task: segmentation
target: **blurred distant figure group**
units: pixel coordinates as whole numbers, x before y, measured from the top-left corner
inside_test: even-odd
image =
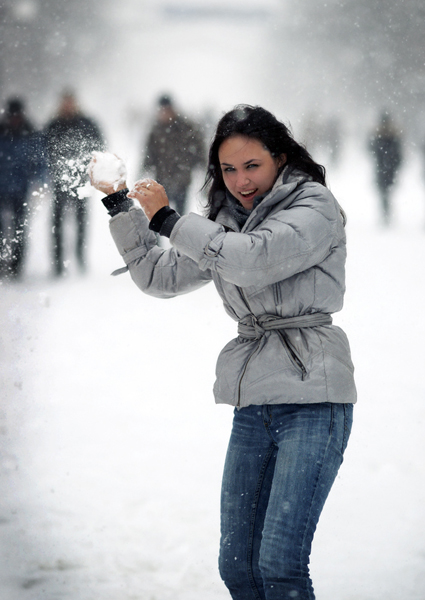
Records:
[[[98,124],[82,112],[73,90],[64,90],[60,96],[56,113],[40,131],[27,117],[24,101],[17,96],[7,99],[0,124],[0,277],[17,278],[21,276],[26,252],[31,210],[30,192],[38,186],[49,189],[51,198],[49,232],[52,275],[58,278],[67,272],[66,248],[67,218],[72,219],[75,229],[75,257],[77,267],[84,273],[87,264],[88,199],[83,187],[87,182],[87,166],[94,151],[106,151],[105,139]],[[187,213],[188,193],[196,169],[205,170],[207,163],[205,132],[206,126],[202,127],[179,110],[170,94],[161,94],[156,102],[155,113],[149,121],[146,137],[143,141],[137,169],[141,177],[151,177],[163,185],[167,192],[171,206],[180,214]],[[401,135],[387,111],[382,111],[377,124],[368,140],[368,149],[374,162],[374,168],[383,224],[388,225],[392,218],[391,195],[402,165],[403,157]],[[304,139],[308,150],[327,165],[334,167],[340,162],[343,137],[341,122],[336,116],[319,116],[315,118],[309,113],[304,124]]]
[[[26,115],[24,100],[16,96],[7,100],[0,127],[0,278],[17,279],[22,275],[31,215],[31,190],[49,189],[51,198],[49,232],[52,275],[58,278],[66,273],[69,262],[66,258],[68,218],[74,223],[75,256],[77,265],[81,272],[85,271],[87,264],[87,245],[88,201],[84,187],[88,180],[87,167],[94,151],[106,151],[105,139],[98,124],[83,113],[73,90],[64,90],[60,96],[56,113],[42,129],[37,131]],[[181,215],[187,211],[187,196],[194,170],[206,167],[206,153],[204,136],[199,125],[178,111],[171,96],[162,94],[157,102],[156,114],[147,137],[143,144],[139,167],[141,177],[151,176],[166,187],[171,203]]]
[[[42,131],[37,131],[26,116],[24,102],[19,98],[8,99],[4,117],[0,124],[0,276],[16,279],[21,276],[27,243],[30,215],[29,191],[37,184],[51,185],[52,195],[51,226],[51,262],[54,276],[62,275],[65,268],[63,253],[64,241],[64,223],[66,211],[74,211],[77,226],[76,241],[76,255],[79,266],[84,271],[86,259],[85,255],[87,214],[87,199],[79,197],[77,189],[87,181],[86,170],[93,150],[102,150],[105,146],[101,132],[95,122],[81,114],[74,93],[66,90],[61,96],[57,114]]]
[[[392,194],[394,186],[397,182],[403,159],[403,143],[402,136],[388,110],[382,110],[380,114],[376,125],[368,136],[367,143],[367,150],[372,159],[375,178],[379,199],[379,206],[382,222],[385,226],[390,224],[392,219]],[[304,142],[310,153],[316,157],[328,167],[334,167],[338,165],[341,157],[343,142],[342,127],[340,122],[336,116],[310,113],[306,116],[303,126],[303,136]]]

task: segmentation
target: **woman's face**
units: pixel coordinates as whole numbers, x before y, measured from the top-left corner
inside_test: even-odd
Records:
[[[279,168],[286,162],[286,154],[274,159],[269,151],[259,140],[238,134],[227,138],[219,147],[218,156],[224,182],[227,189],[242,205],[245,209],[252,210],[255,197],[262,195],[271,189],[277,178]]]

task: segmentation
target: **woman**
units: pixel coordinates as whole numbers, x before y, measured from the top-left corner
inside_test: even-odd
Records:
[[[206,185],[208,189],[208,219],[193,213],[182,217],[169,208],[165,190],[158,183],[147,179],[137,182],[130,194],[125,188],[113,195],[111,186],[98,184],[97,188],[110,195],[103,200],[112,216],[110,231],[135,283],[148,294],[164,298],[191,291],[213,279],[228,314],[238,322],[238,337],[228,343],[219,356],[214,390],[216,401],[235,406],[233,427],[223,475],[221,517],[220,573],[234,600],[314,599],[308,566],[312,540],[319,516],[341,463],[351,429],[355,389],[348,342],[342,330],[332,325],[331,313],[341,310],[344,292],[345,237],[343,212],[325,185],[325,172],[272,114],[259,107],[239,106],[221,118],[210,151]],[[169,237],[173,248],[164,251],[156,245],[156,232]],[[138,200],[145,212],[131,208],[128,198]]]

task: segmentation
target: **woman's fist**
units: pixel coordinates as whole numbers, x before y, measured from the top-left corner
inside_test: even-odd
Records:
[[[169,205],[168,197],[163,186],[152,179],[145,178],[137,181],[134,185],[132,189],[127,195],[130,198],[137,200],[140,204],[149,220],[162,208]]]

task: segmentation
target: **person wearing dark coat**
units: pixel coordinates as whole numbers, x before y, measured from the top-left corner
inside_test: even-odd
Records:
[[[53,240],[52,256],[55,276],[61,276],[64,271],[64,221],[66,212],[68,208],[74,209],[77,227],[76,248],[76,257],[80,269],[84,272],[86,261],[87,199],[79,197],[78,188],[82,187],[87,180],[86,170],[93,151],[104,150],[104,141],[98,125],[91,119],[83,115],[80,111],[74,94],[68,91],[62,94],[58,115],[45,127],[45,140],[50,176],[52,180],[53,190],[52,226]]]
[[[0,123],[0,240],[1,274],[13,278],[18,278],[22,272],[27,239],[28,221],[28,207],[27,196],[32,183],[38,176],[42,177],[42,152],[40,138],[33,125],[25,115],[24,102],[19,98],[10,98],[7,103],[4,117]]]
[[[158,111],[157,118],[148,136],[143,166],[146,171],[154,174],[155,178],[167,189],[170,203],[179,214],[186,214],[187,195],[191,180],[193,170],[197,167],[202,168],[206,166],[206,151],[203,136],[198,125],[176,111],[172,98],[168,95],[162,95],[158,101]]]
[[[375,166],[376,180],[380,196],[383,220],[384,224],[389,225],[391,218],[391,199],[390,201],[391,190],[396,180],[402,161],[402,152],[400,136],[393,124],[391,117],[387,112],[383,112],[381,116],[379,125],[370,140],[370,149],[375,159]]]

